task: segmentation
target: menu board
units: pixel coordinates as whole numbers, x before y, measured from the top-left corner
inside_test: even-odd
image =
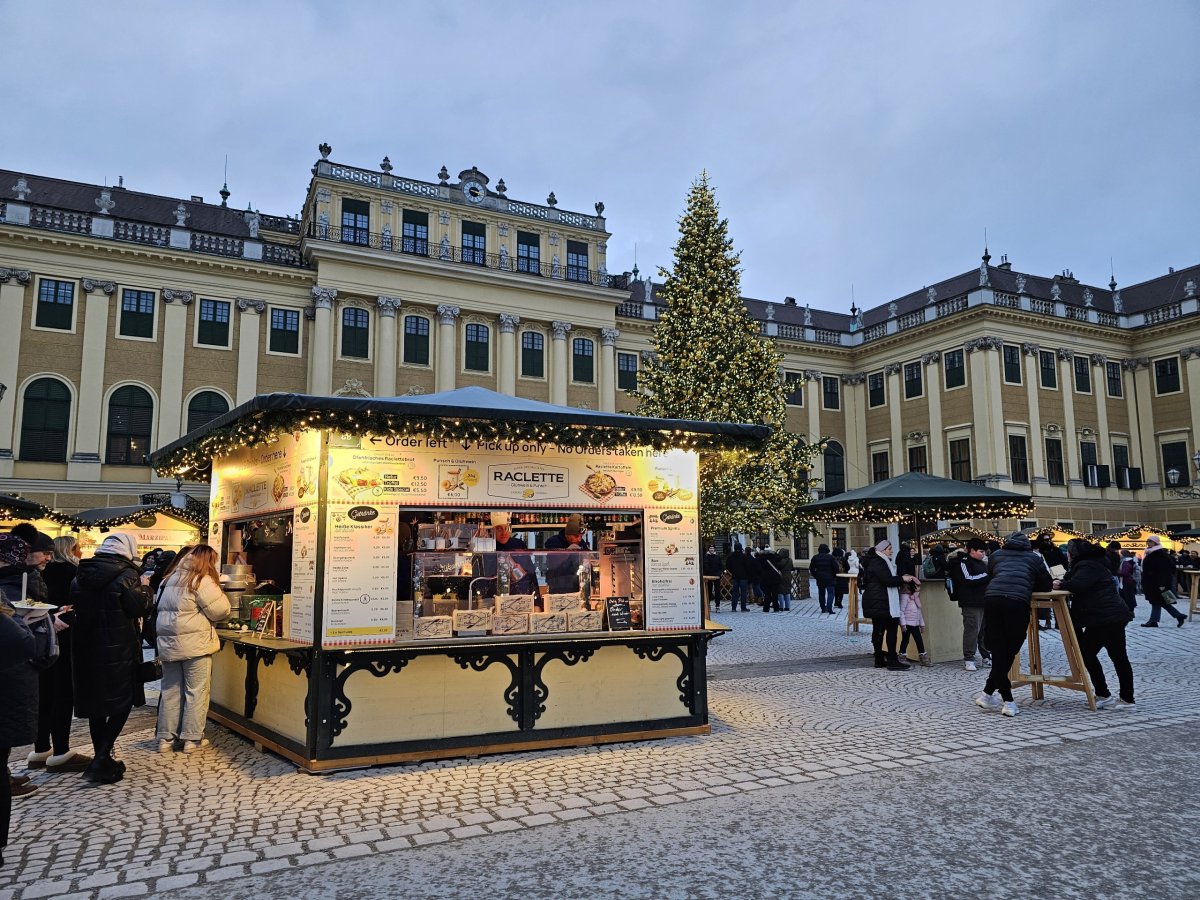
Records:
[[[393,642],[395,638],[398,509],[362,503],[329,502],[326,521],[322,646],[361,645]]]
[[[370,436],[359,439],[356,446],[331,448],[329,455],[330,500],[406,505],[500,507],[577,507],[581,505],[619,509],[667,509],[696,504],[697,486],[696,454],[681,450],[661,451],[643,447],[601,449],[515,441],[452,441],[413,436]]]
[[[699,523],[698,508],[692,507],[655,511],[647,510],[644,519],[645,599],[645,620],[647,630],[697,629],[702,625]]]
[[[320,432],[303,431],[284,435],[269,444],[242,448],[214,464],[213,483],[210,495],[210,520],[238,519],[291,509],[301,503],[316,501],[320,456]]]
[[[292,551],[291,601],[287,607],[288,613],[283,624],[283,636],[290,640],[312,644],[315,632],[315,607],[316,567],[318,543],[318,509],[314,504],[300,507],[295,510],[293,520]]]

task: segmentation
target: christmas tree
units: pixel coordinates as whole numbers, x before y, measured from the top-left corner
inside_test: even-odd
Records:
[[[772,435],[759,451],[735,451],[705,454],[700,462],[701,528],[706,537],[728,533],[754,534],[773,529],[792,531],[811,526],[798,517],[796,510],[810,499],[812,457],[823,448],[819,442],[807,443],[784,429],[787,389],[780,372],[781,354],[750,316],[740,296],[739,254],[734,252],[727,221],[722,218],[706,172],[702,174],[689,193],[672,270],[659,269],[665,281],[660,293],[667,305],[654,331],[654,355],[639,375],[638,414],[672,418],[762,424],[772,427]]]

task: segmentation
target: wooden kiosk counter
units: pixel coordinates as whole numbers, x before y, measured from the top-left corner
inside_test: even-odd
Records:
[[[701,593],[698,476],[698,452],[756,445],[768,435],[762,426],[642,418],[551,405],[470,387],[435,395],[381,399],[274,394],[257,397],[152,455],[159,474],[212,481],[208,541],[219,553],[242,631],[224,630],[213,670],[211,717],[310,771],[529,748],[574,745],[708,732],[705,649],[716,632],[705,628]],[[558,549],[568,520],[583,526],[583,540],[571,549]]]

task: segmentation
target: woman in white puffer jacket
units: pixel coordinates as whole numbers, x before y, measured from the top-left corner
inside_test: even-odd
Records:
[[[162,690],[158,711],[157,730],[159,752],[170,752],[181,742],[179,749],[188,754],[210,745],[203,735],[210,699],[212,657],[221,647],[214,625],[229,618],[232,606],[220,586],[216,551],[204,544],[182,552],[163,580],[157,599],[157,651],[163,667]]]

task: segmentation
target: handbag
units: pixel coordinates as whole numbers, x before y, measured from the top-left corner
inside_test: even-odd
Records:
[[[1165,605],[1173,605],[1180,602],[1180,598],[1171,589],[1163,589],[1161,592],[1161,602]]]
[[[156,681],[161,680],[163,676],[163,669],[161,660],[157,657],[151,660],[144,661],[138,665],[137,670],[140,680],[143,684]]]

